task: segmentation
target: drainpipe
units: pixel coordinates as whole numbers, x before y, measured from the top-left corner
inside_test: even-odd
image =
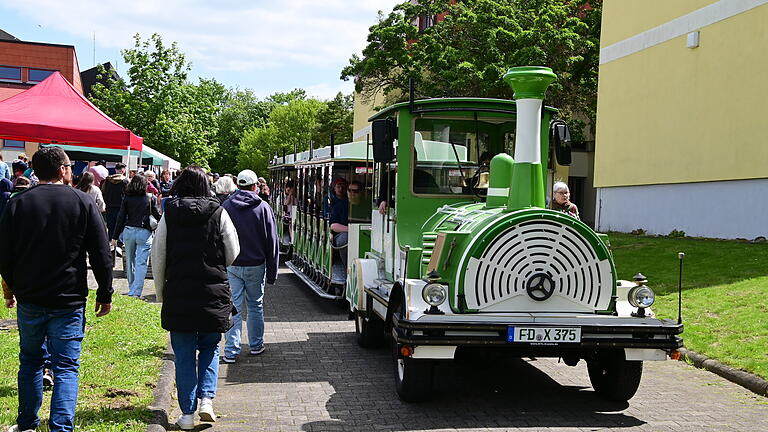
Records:
[[[507,210],[516,210],[533,207],[545,208],[545,188],[541,155],[541,114],[544,95],[547,87],[558,78],[550,68],[544,67],[526,66],[511,68],[504,76],[504,80],[513,88],[517,109],[514,165],[507,204]]]

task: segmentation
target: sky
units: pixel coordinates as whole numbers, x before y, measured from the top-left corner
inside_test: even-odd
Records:
[[[75,46],[81,71],[101,63],[112,62],[121,74],[126,68],[119,50],[133,47],[133,36],[138,32],[144,40],[154,33],[159,33],[166,44],[176,41],[192,67],[189,77],[195,83],[199,77],[214,78],[227,86],[243,89],[250,88],[261,98],[277,92],[285,92],[302,87],[309,95],[324,99],[332,98],[337,92],[352,93],[353,83],[339,80],[340,72],[354,52],[360,54],[365,45],[369,27],[377,22],[379,10],[386,14],[402,0],[258,0],[242,1],[230,0],[202,1],[194,0],[134,1],[99,0],[30,0],[18,1],[0,0],[0,28],[22,40]]]

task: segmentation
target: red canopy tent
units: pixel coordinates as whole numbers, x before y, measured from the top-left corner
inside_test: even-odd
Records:
[[[43,143],[56,143],[83,146],[141,151],[143,139],[117,123],[102,112],[76,90],[59,72],[55,72],[43,81],[31,88],[10,98],[0,102],[0,138]]]

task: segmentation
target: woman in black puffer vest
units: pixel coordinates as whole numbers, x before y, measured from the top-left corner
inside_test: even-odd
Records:
[[[210,193],[209,185],[205,172],[199,167],[191,166],[184,169],[173,185],[170,198],[165,204],[165,210],[156,231],[152,253],[153,273],[158,300],[162,302],[161,319],[162,327],[171,332],[171,342],[175,356],[177,392],[182,415],[177,422],[180,428],[186,430],[195,428],[194,416],[200,398],[200,418],[204,421],[215,421],[212,404],[216,391],[218,372],[218,345],[222,334],[230,328],[232,316],[237,312],[232,304],[226,268],[239,254],[239,243],[235,228],[226,211]]]

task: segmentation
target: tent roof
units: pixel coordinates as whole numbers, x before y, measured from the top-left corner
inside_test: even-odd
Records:
[[[126,149],[88,148],[83,147],[57,144],[50,144],[59,146],[74,160],[96,160],[103,159],[110,162],[118,162],[122,160],[122,157],[126,155]],[[178,170],[180,166],[179,162],[144,144],[141,151],[131,150],[131,156],[142,157],[141,163],[146,165],[163,166],[163,161],[168,161],[169,167]]]
[[[143,139],[124,128],[110,118],[74,89],[70,83],[58,72],[54,73],[32,88],[0,102],[0,138],[47,143],[55,143],[104,148],[127,149],[141,150]]]

